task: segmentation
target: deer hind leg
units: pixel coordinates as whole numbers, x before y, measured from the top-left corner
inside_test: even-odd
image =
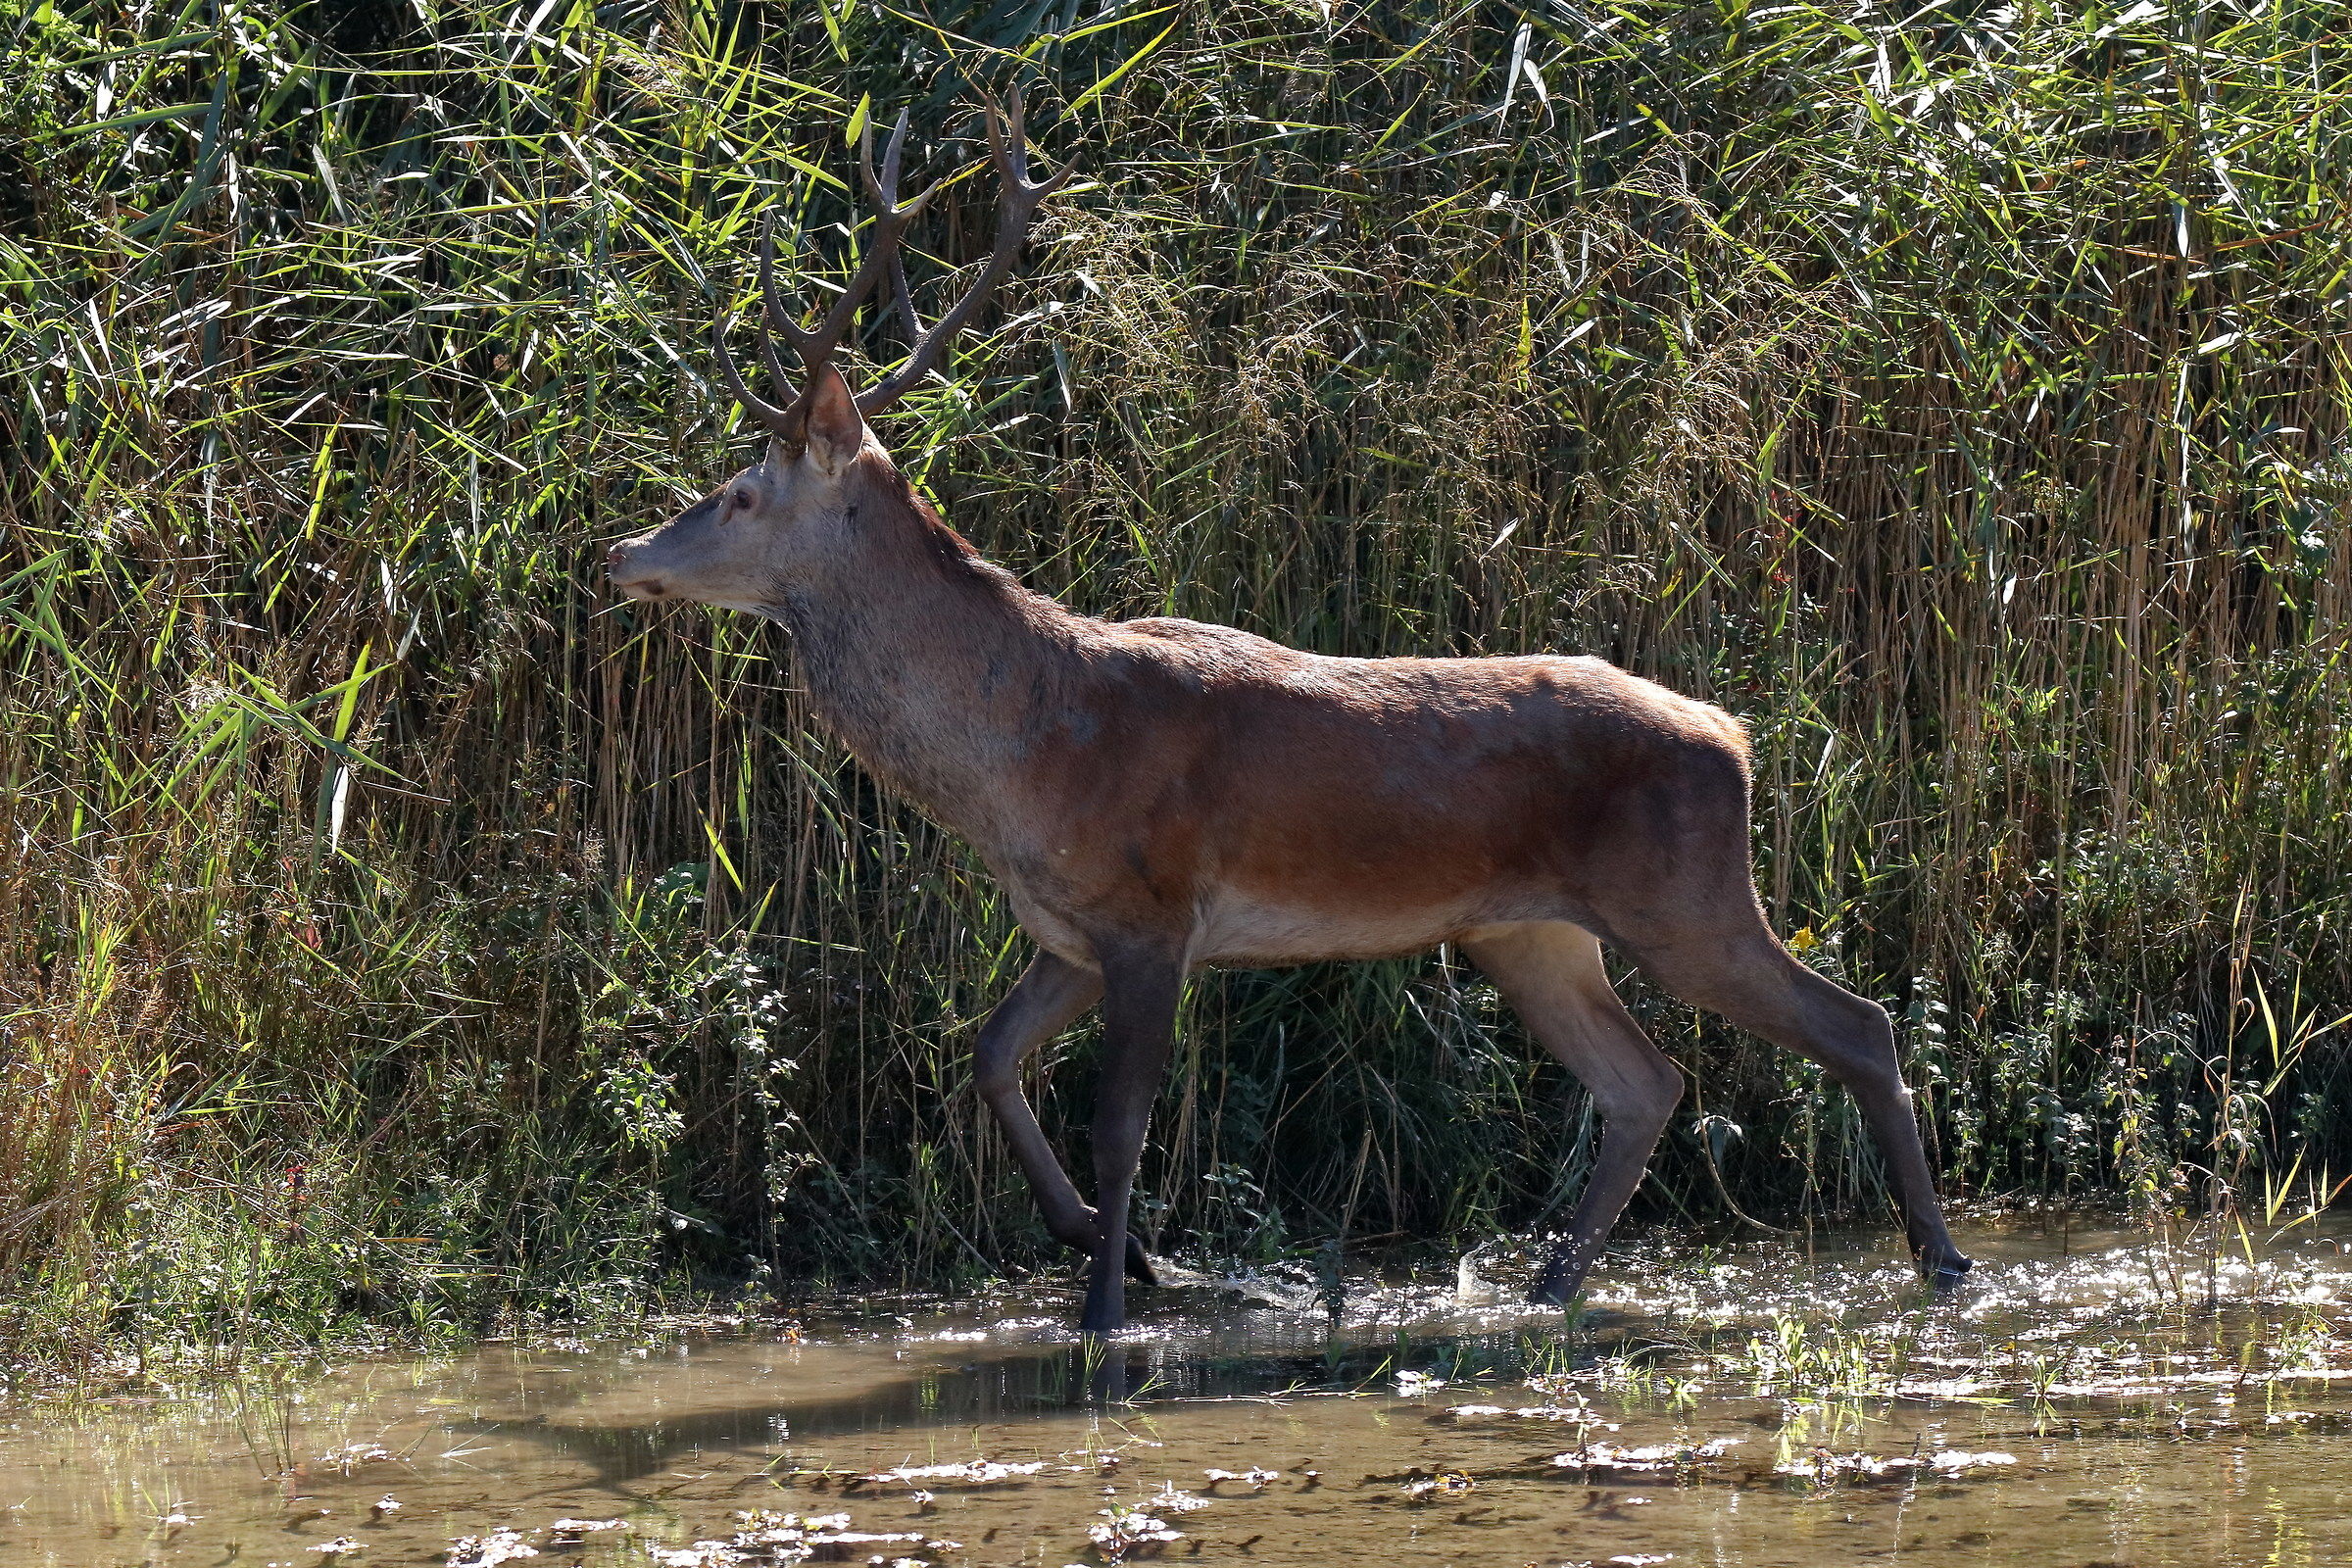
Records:
[[[1683,1075],[1670,1059],[1646,1039],[1609,986],[1595,937],[1572,923],[1543,922],[1492,927],[1461,941],[1460,948],[1490,976],[1538,1040],[1590,1090],[1603,1120],[1603,1132],[1594,1164],[1571,1220],[1569,1236],[1549,1255],[1529,1299],[1562,1305],[1575,1295],[1636,1187],[1683,1091]]]
[[[1021,1062],[1094,1004],[1103,990],[1101,976],[1049,954],[1041,954],[982,1025],[975,1049],[975,1091],[994,1113],[1029,1182],[1050,1233],[1064,1244],[1091,1256],[1101,1250],[1102,1235],[1096,1211],[1086,1205],[1055,1155],[1020,1087]],[[1125,1248],[1125,1268],[1147,1284],[1157,1282],[1140,1242],[1129,1236]]]
[[[1780,943],[1757,912],[1728,932],[1711,931],[1667,943],[1643,942],[1632,954],[1643,971],[1675,995],[1767,1040],[1817,1061],[1854,1097],[1881,1153],[1905,1219],[1908,1245],[1924,1273],[1940,1285],[1954,1282],[1972,1266],[1949,1236],[1897,1055],[1890,1020],[1880,1005],[1844,990],[1797,961]]]

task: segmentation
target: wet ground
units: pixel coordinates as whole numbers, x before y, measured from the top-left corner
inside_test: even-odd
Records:
[[[494,1344],[457,1360],[378,1362],[161,1401],[28,1405],[0,1419],[0,1564],[665,1564],[1093,1565],[1106,1562],[1791,1565],[2315,1565],[2352,1557],[2352,1231],[2307,1225],[2222,1255],[2110,1226],[2006,1220],[1964,1230],[1980,1270],[1948,1299],[1926,1297],[1881,1233],[1715,1247],[1657,1242],[1610,1253],[1581,1323],[1509,1303],[1525,1259],[1476,1255],[1443,1280],[1349,1279],[1338,1311],[1310,1275],[1277,1270],[1142,1295],[1139,1326],[1102,1356],[1074,1343],[1075,1295],[1037,1289],[983,1303],[899,1300],[627,1342]]]

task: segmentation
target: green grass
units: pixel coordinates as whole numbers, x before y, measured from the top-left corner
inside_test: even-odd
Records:
[[[1591,651],[1732,708],[1757,736],[1759,874],[1776,919],[1812,960],[1891,1005],[1953,1186],[2272,1209],[2352,1170],[2352,1082],[2332,1021],[2352,1008],[2349,769],[2352,48],[2332,5],[955,5],[917,14],[816,0],[133,6],[0,0],[0,1297],[14,1343],[76,1349],[313,1339],[351,1324],[630,1311],[684,1285],[955,1279],[1047,1255],[1015,1173],[967,1088],[970,1027],[1023,961],[1004,903],[955,843],[868,783],[809,722],[779,633],[730,616],[612,605],[597,544],[666,514],[749,451],[702,345],[771,208],[815,267],[842,254],[851,127],[910,107],[931,175],[976,158],[969,84],[1027,79],[1040,143],[1090,176],[1055,205],[996,332],[887,421],[891,447],[987,552],[1089,612],[1222,619],[1328,653]],[[1446,959],[1202,982],[1143,1186],[1171,1244],[1274,1253],[1333,1233],[1476,1237],[1556,1215],[1579,1182],[1593,1125],[1469,970]],[[1654,1215],[1883,1211],[1852,1111],[1811,1072],[1634,986],[1637,1006],[1698,1079],[1643,1199]],[[921,238],[919,289],[985,250],[990,195],[978,177],[950,188]],[[1050,1052],[1049,1126],[1074,1127],[1087,1103],[1084,1032]]]

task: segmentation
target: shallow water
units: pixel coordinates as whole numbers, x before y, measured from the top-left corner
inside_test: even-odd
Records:
[[[2220,1265],[2138,1233],[2010,1220],[1966,1228],[1980,1270],[1948,1299],[1926,1297],[1882,1233],[1710,1249],[1659,1242],[1610,1253],[1582,1324],[1508,1303],[1527,1260],[1477,1256],[1443,1281],[1351,1279],[1336,1317],[1311,1277],[1279,1272],[1139,1295],[1139,1327],[1099,1360],[1073,1344],[1074,1294],[1036,1290],[979,1302],[897,1300],[629,1342],[495,1344],[456,1360],[361,1362],[304,1381],[144,1403],[24,1406],[0,1423],[0,1564],[650,1563],[681,1568],[813,1561],[1042,1565],[1159,1560],[1271,1564],[1823,1564],[2286,1565],[2352,1561],[2352,1344],[2339,1337],[2352,1296],[2351,1232],[2310,1226]]]

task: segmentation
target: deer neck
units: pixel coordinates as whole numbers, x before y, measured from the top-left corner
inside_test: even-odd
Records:
[[[894,470],[867,473],[852,487],[851,542],[834,561],[786,592],[779,615],[791,630],[806,688],[819,716],[867,770],[985,850],[1011,833],[1023,753],[1038,704],[1063,687],[1071,638],[1082,618],[983,561]]]

